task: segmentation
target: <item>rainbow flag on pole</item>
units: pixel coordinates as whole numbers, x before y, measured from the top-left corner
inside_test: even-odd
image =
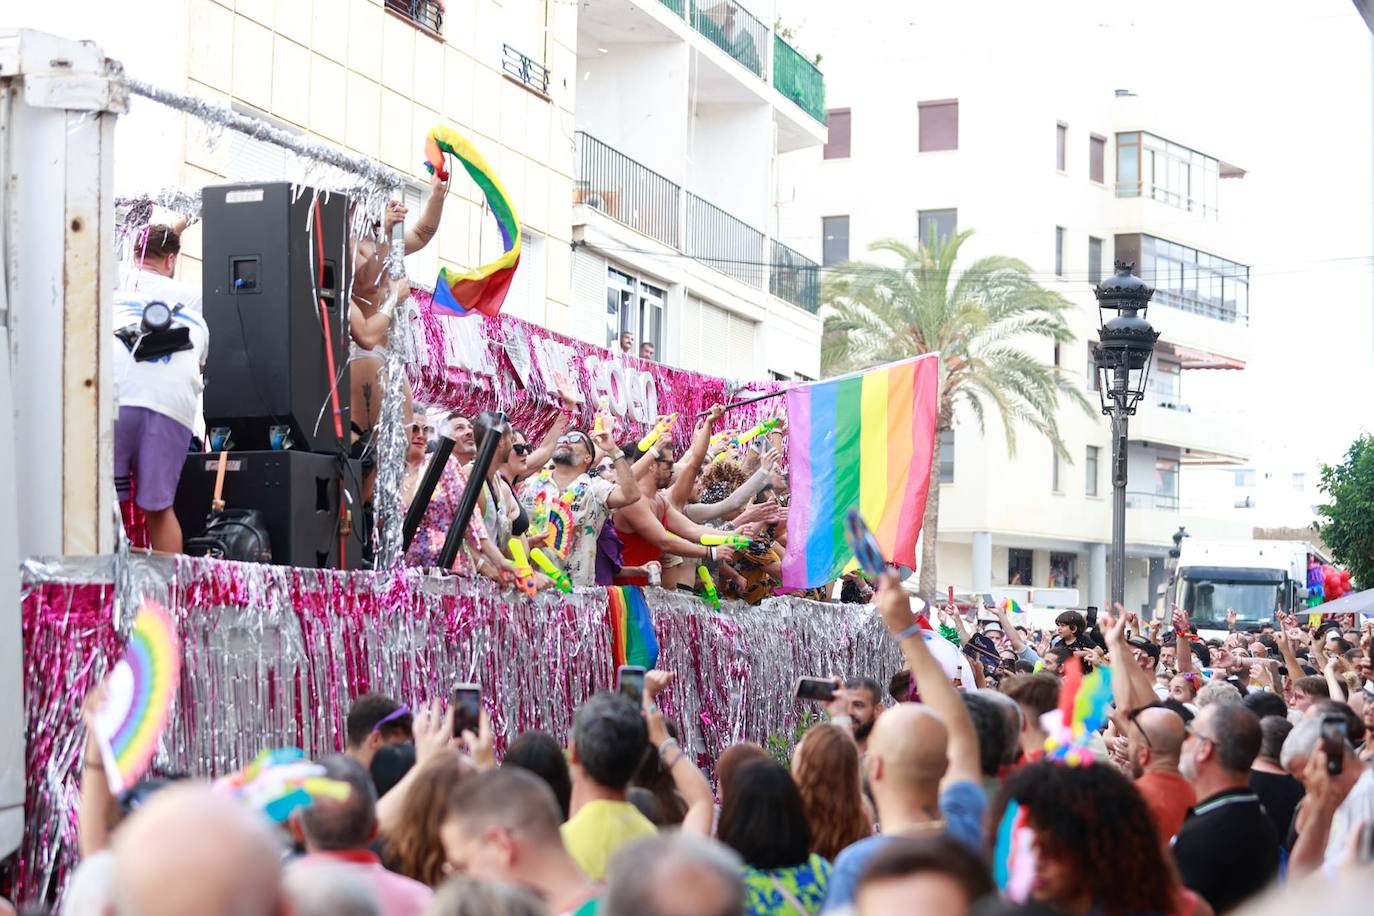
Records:
[[[789,389],[787,397],[791,495],[786,553],[782,563],[783,585],[792,588],[812,588],[838,578],[851,558],[845,535],[846,513],[857,507],[872,529],[887,562],[915,569],[915,550],[924,512],[934,451],[938,400],[938,354],[928,354],[857,374]]]

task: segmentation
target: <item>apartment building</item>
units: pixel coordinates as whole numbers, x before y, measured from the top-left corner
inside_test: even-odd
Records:
[[[778,233],[775,219],[777,154],[820,149],[825,140],[823,76],[814,64],[775,33],[773,0],[592,0],[579,8],[576,38],[575,180],[572,196],[572,333],[598,345],[612,346],[625,331],[634,336],[634,352],[649,343],[657,360],[684,368],[741,379],[818,378],[820,339],[818,264]]]
[[[1243,465],[1252,453],[1247,427],[1193,395],[1200,375],[1227,373],[1240,382],[1249,352],[1248,316],[1252,306],[1247,257],[1226,217],[1227,201],[1244,192],[1244,175],[1218,130],[1197,112],[1157,105],[1113,86],[1090,66],[1041,47],[1019,47],[1014,25],[972,39],[968,22],[880,23],[877,10],[847,31],[814,4],[808,30],[837,37],[825,56],[834,78],[828,88],[828,142],[822,150],[790,153],[781,160],[781,231],[822,241],[823,271],[850,258],[868,258],[867,245],[886,236],[910,241],[975,229],[959,256],[964,264],[991,253],[1021,258],[1039,283],[1069,298],[1075,341],[1061,345],[1034,340],[1027,349],[1075,380],[1094,410],[1063,405],[1057,427],[1073,461],[1062,461],[1034,430],[1019,428],[1017,454],[1009,455],[999,420],[990,416],[985,434],[971,415],[961,411],[940,445],[939,584],[984,591],[996,586],[1075,587],[1083,604],[1103,604],[1106,598],[1112,486],[1109,423],[1099,412],[1092,352],[1100,321],[1092,288],[1123,258],[1157,290],[1147,317],[1160,332],[1148,392],[1130,426],[1127,526],[1127,604],[1139,608],[1163,584],[1170,539],[1180,526],[1199,537],[1249,538],[1251,528],[1236,517],[1186,511],[1185,468]],[[893,34],[881,47],[843,35]]]

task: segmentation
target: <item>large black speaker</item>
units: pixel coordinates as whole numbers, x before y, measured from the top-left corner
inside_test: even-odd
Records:
[[[273,448],[272,427],[287,427],[295,448],[330,454],[339,451],[329,390],[330,374],[319,304],[322,299],[328,324],[340,405],[344,448],[349,442],[348,304],[347,292],[351,271],[347,196],[279,182],[205,186],[202,192],[203,311],[209,328],[209,348],[205,376],[204,405],[207,427],[229,427],[234,448],[251,450]]]
[[[358,569],[362,558],[363,530],[360,492],[361,466],[356,460],[341,464],[336,456],[289,450],[285,451],[235,451],[228,454],[222,497],[228,509],[258,509],[262,514],[271,542],[273,564],[312,568],[337,568],[340,542],[339,479],[342,472],[346,493],[344,508],[351,510],[351,531],[345,535],[345,564],[347,569]],[[185,538],[193,537],[205,527],[214,492],[219,456],[213,453],[190,453],[179,481],[174,507]]]

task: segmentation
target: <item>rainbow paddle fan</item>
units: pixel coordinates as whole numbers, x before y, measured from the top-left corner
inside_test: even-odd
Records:
[[[96,716],[95,725],[103,762],[112,792],[118,793],[132,787],[147,771],[169,717],[171,703],[178,684],[181,664],[180,645],[173,620],[157,601],[145,600],[139,608],[123,654],[108,676],[106,701]]]

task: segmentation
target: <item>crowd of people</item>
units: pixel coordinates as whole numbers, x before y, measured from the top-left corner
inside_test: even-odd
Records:
[[[1061,614],[1055,635],[1018,628],[1001,609],[968,622],[956,607],[942,611],[954,633],[933,633],[893,575],[881,581],[874,605],[906,664],[886,690],[868,678],[838,679],[788,760],[750,742],[703,754],[692,723],[672,721],[674,674],[649,671],[638,703],[623,691],[594,692],[576,710],[566,745],[544,731],[513,735],[499,763],[488,714],[455,737],[454,710],[372,694],[357,697],[347,715],[344,752],[315,761],[348,791],[318,797],[277,826],[242,801],[195,780],[149,780],[120,798],[110,795],[94,738],[86,746],[80,805],[81,864],[67,888],[64,912],[136,914],[606,914],[613,916],[857,913],[863,916],[916,913],[1209,914],[1299,900],[1333,886],[1369,889],[1374,823],[1374,686],[1368,679],[1373,628],[1311,631],[1286,615],[1261,630],[1203,642],[1178,610],[1166,629],[1125,614]],[[1082,760],[1049,753],[1048,722],[1089,668],[1109,671],[1113,706],[1102,729],[1076,737]],[[956,685],[933,645],[944,639],[964,641],[977,684]],[[1009,856],[1003,840],[1013,817],[1027,839]],[[1363,912],[1370,897],[1355,897],[1324,912]],[[486,696],[489,709],[518,698]]]

